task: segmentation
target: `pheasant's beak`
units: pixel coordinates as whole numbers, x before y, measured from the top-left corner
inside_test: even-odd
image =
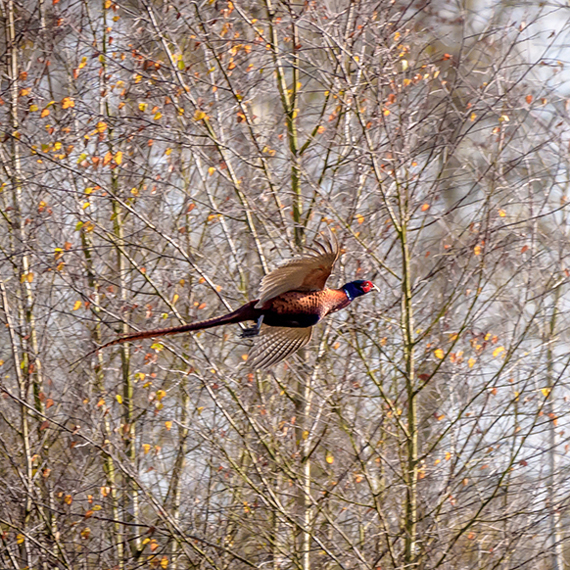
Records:
[[[380,290],[377,286],[373,284],[371,291],[381,292],[380,291]]]

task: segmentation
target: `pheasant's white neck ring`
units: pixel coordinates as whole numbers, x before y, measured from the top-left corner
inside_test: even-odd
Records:
[[[354,299],[347,288],[343,287],[343,290],[347,296],[348,299],[351,303]]]

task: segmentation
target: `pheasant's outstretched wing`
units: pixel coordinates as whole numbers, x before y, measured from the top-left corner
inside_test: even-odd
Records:
[[[277,327],[262,326],[259,336],[255,339],[255,343],[250,353],[248,360],[248,364],[253,368],[261,369],[266,368],[282,360],[307,344],[311,337],[313,327],[301,328]]]
[[[260,308],[269,300],[283,293],[290,291],[316,291],[323,290],[327,280],[339,255],[338,243],[331,232],[331,238],[320,242],[315,240],[312,248],[308,248],[311,253],[289,261],[266,275],[261,281],[259,299],[256,308]]]

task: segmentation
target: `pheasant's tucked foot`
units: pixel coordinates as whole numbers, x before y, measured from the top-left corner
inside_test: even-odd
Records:
[[[253,326],[242,330],[241,335],[240,333],[240,338],[251,338],[256,336],[259,334],[260,330],[257,326]]]
[[[252,338],[258,335],[260,331],[262,322],[263,322],[263,314],[258,320],[256,324],[253,326],[242,330],[240,337],[243,338]]]

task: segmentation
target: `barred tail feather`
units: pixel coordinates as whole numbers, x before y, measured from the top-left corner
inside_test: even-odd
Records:
[[[254,309],[254,306],[257,301],[251,301],[234,311],[222,316],[210,319],[172,327],[139,332],[128,334],[113,340],[101,346],[95,350],[100,350],[114,345],[126,342],[136,341],[148,338],[167,336],[210,328],[227,324],[237,323],[250,320],[257,320],[259,311]]]

